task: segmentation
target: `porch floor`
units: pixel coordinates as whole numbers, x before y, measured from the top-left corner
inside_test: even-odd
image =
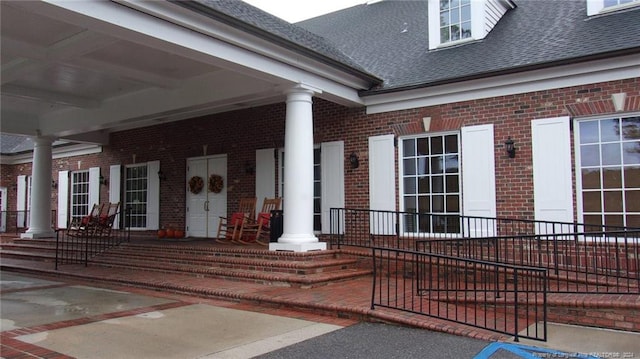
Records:
[[[125,288],[130,292],[152,295],[156,292],[193,302],[210,301],[233,303],[233,308],[315,321],[330,324],[345,326],[364,321],[392,323],[491,341],[511,341],[508,336],[464,325],[420,315],[382,308],[371,309],[372,276],[365,276],[311,288],[298,288],[229,280],[174,273],[158,272],[92,265],[62,265],[56,271],[52,262],[6,258],[2,258],[2,270],[35,274],[53,279],[57,278],[80,283],[94,283],[106,288],[119,289]],[[614,301],[620,306],[640,309],[640,298],[635,295],[599,295],[553,294],[552,301],[573,306],[587,307]],[[160,243],[190,247],[232,247],[240,251],[253,252],[257,249],[268,250],[260,245],[236,245],[220,244],[211,239],[160,240],[153,238],[135,238],[130,241],[135,244]],[[353,248],[354,251],[369,251],[364,249]]]

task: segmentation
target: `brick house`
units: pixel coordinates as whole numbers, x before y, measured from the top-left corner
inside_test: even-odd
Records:
[[[191,237],[215,237],[218,218],[234,211],[240,198],[281,196],[284,200],[284,234],[270,249],[302,251],[326,248],[322,235],[329,232],[329,208],[339,207],[428,212],[490,217],[506,217],[640,227],[640,1],[623,0],[527,1],[523,0],[375,1],[291,25],[240,1],[201,1],[187,2],[63,2],[58,4],[2,1],[3,80],[2,85],[2,211],[31,210],[26,237],[51,236],[51,209],[58,227],[64,228],[71,217],[85,215],[94,202],[119,201],[132,212],[132,229],[151,233],[164,226],[184,228]],[[224,177],[223,191],[192,193],[187,183],[195,176],[207,179],[213,174]],[[406,232],[439,233],[434,223],[417,223],[402,229]],[[515,152],[508,153],[506,144],[513,142]]]

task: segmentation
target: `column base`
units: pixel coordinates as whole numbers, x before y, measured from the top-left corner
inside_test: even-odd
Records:
[[[37,232],[39,233],[33,232],[26,232],[21,234],[19,238],[29,239],[50,238],[55,238],[56,236],[56,232],[52,231],[47,231],[45,232]]]
[[[274,251],[287,251],[300,252],[315,251],[326,250],[327,246],[325,242],[319,242],[297,243],[274,243],[269,243],[269,250]]]

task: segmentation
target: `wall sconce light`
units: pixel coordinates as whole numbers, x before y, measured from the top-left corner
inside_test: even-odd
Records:
[[[51,187],[52,189],[56,189],[57,188],[57,184],[54,179],[53,181],[52,179],[51,183]]]
[[[167,179],[165,174],[160,170],[159,172],[158,170],[158,174],[157,172],[160,181],[163,181]]]
[[[515,158],[516,154],[516,148],[514,144],[514,142],[509,136],[508,139],[504,142],[506,151],[508,155],[509,158]]]
[[[108,181],[104,176],[100,175],[99,179],[99,183],[102,185],[108,185]]]
[[[357,153],[356,152],[352,152],[349,157],[349,161],[352,169],[355,169],[359,167],[359,158]]]
[[[253,165],[249,162],[246,162],[245,165],[245,173],[249,175],[253,175],[255,173],[255,169]]]

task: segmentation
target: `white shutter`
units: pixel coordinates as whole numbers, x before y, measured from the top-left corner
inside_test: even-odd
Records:
[[[260,211],[262,202],[264,198],[275,198],[275,183],[276,179],[275,174],[275,151],[274,147],[269,149],[262,149],[256,150],[256,176],[255,191],[258,204],[256,207],[256,215]]]
[[[495,152],[494,147],[494,133],[493,124],[464,127],[461,130],[462,158],[463,216],[496,218]],[[496,234],[495,222],[488,226],[486,221],[469,219],[462,222],[463,236],[476,237],[492,236]]]
[[[321,143],[321,209],[322,233],[331,233],[330,208],[344,208],[344,141]],[[338,229],[344,234],[344,223],[334,222],[335,228],[334,233],[338,234]]]
[[[394,135],[383,135],[379,136],[374,136],[369,138],[369,183],[370,209],[382,211],[396,211],[395,188],[395,164],[394,157],[395,153],[394,140]],[[371,233],[376,234],[395,234],[395,216],[392,212],[388,214],[371,216],[370,221]]]
[[[534,211],[536,220],[567,222],[573,222],[573,196],[571,168],[570,121],[569,117],[552,118],[533,120],[531,124],[532,134],[532,156],[534,191]],[[537,232],[552,231],[560,231],[560,227],[543,229],[537,227]]]
[[[57,217],[57,224],[58,228],[67,228],[68,223],[69,187],[69,171],[58,171],[58,194]]]
[[[89,169],[89,212],[94,204],[100,204],[100,167],[93,167]]]
[[[19,175],[17,178],[17,197],[16,210],[18,211],[17,216],[17,228],[25,228],[26,222],[25,223],[26,215],[24,211],[27,209],[27,175]]]
[[[147,178],[148,182],[147,193],[147,220],[146,229],[151,230],[155,230],[159,229],[159,221],[160,211],[159,207],[160,203],[160,188],[158,172],[160,169],[160,161],[152,161],[147,163]]]
[[[120,197],[121,185],[121,165],[110,165],[109,186],[109,202],[114,203],[121,202],[121,196]],[[115,219],[113,224],[113,228],[119,229],[120,219],[120,214],[118,214]],[[119,209],[120,213],[124,212],[122,202]]]

